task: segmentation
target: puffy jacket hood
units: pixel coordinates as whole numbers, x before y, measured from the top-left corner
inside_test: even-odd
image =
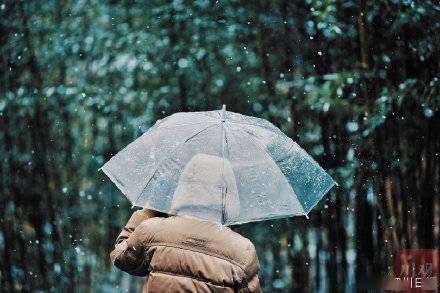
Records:
[[[171,213],[193,217],[218,223],[224,223],[239,216],[240,204],[235,176],[232,166],[229,160],[216,156],[205,154],[197,154],[189,161],[182,172],[176,189],[173,196],[171,207]]]

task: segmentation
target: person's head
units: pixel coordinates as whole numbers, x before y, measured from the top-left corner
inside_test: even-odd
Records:
[[[224,218],[227,222],[238,217],[240,209],[240,204],[235,176],[230,162],[226,159],[216,156],[201,153],[196,155],[188,162],[180,175],[178,185],[174,193],[171,205],[171,213],[191,216],[215,222],[222,223]],[[222,213],[224,205],[224,214]]]

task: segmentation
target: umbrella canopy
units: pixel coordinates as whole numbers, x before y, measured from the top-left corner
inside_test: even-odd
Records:
[[[300,146],[267,120],[243,115],[225,110],[225,105],[221,111],[193,112],[185,112],[177,113],[159,121],[145,133],[113,157],[101,168],[135,206],[145,207],[169,214],[186,215],[226,225],[301,215],[306,215],[336,183]]]

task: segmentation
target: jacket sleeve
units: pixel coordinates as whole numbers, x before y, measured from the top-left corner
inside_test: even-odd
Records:
[[[262,292],[259,281],[258,273],[260,268],[258,259],[254,245],[251,242],[247,251],[249,252],[248,259],[245,266],[245,277],[243,281],[242,287],[237,291],[241,293],[248,292]]]
[[[142,235],[136,230],[142,222],[153,217],[162,215],[152,210],[141,210],[133,213],[131,217],[117,238],[114,250],[110,254],[111,260],[115,266],[124,271],[133,275],[140,276],[144,276],[148,274],[149,259],[144,251]]]
[[[248,281],[247,286],[244,290],[240,292],[262,292],[261,289],[260,285],[259,280],[258,274],[256,274]]]

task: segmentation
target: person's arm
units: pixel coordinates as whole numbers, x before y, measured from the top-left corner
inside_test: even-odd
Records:
[[[255,274],[248,282],[246,287],[242,289],[243,290],[239,292],[261,292],[261,288],[260,286],[258,274]]]
[[[245,267],[245,276],[241,288],[237,291],[241,293],[248,292],[262,292],[260,286],[258,274],[259,268],[259,263],[255,248],[253,244],[251,243],[247,251],[249,256],[248,255],[248,260]]]
[[[153,217],[162,216],[164,215],[153,210],[143,209],[133,213],[131,217],[117,238],[114,250],[110,253],[110,257],[114,265],[120,269],[133,275],[144,276],[148,273],[148,260],[146,258],[142,244],[142,237],[136,233],[136,228],[143,222]]]

